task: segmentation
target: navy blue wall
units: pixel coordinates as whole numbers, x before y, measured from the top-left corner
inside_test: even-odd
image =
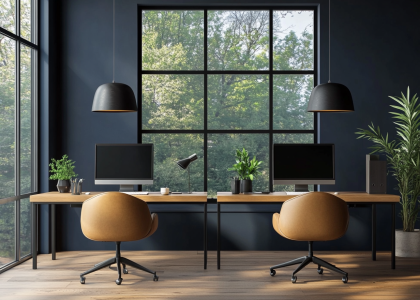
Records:
[[[417,58],[420,45],[417,20],[420,12],[420,1],[411,0],[391,1],[332,0],[331,17],[331,80],[348,86],[353,95],[356,112],[345,114],[322,114],[319,119],[319,143],[335,143],[337,184],[333,186],[325,186],[321,190],[352,191],[363,191],[365,187],[365,156],[368,152],[369,142],[357,139],[354,133],[358,127],[366,127],[372,121],[395,138],[393,126],[388,113],[391,102],[387,95],[397,95],[410,85],[413,92],[420,91],[420,62]],[[59,31],[59,59],[55,68],[58,72],[59,88],[56,99],[49,99],[60,104],[56,112],[57,120],[49,125],[58,128],[59,135],[50,141],[56,144],[61,154],[66,153],[77,162],[77,174],[86,179],[83,190],[117,190],[116,186],[94,186],[93,181],[94,143],[137,143],[137,114],[96,114],[91,112],[93,95],[98,86],[112,80],[112,0],[62,0],[56,13],[59,17],[56,25]],[[271,205],[264,207],[241,206],[227,207],[222,217],[223,233],[223,249],[269,250],[306,249],[305,244],[285,240],[275,233],[271,225],[271,212],[278,211],[280,207]],[[137,96],[137,5],[180,4],[197,5],[200,1],[120,0],[116,3],[116,81],[130,84]],[[141,242],[125,243],[124,249],[202,249],[202,221],[201,208],[193,208],[190,213],[160,213],[159,229],[155,235]],[[113,249],[113,245],[88,241],[82,234],[79,226],[80,208],[63,207],[58,210],[59,232],[58,250]],[[346,236],[336,241],[318,244],[315,249],[370,250],[371,227],[370,222],[370,208],[352,208],[350,226]],[[319,5],[320,36],[320,83],[328,81],[328,0],[290,1],[208,1],[213,5],[251,4],[262,5],[300,4]],[[390,206],[378,206],[378,250],[390,250],[391,214]],[[216,235],[216,218],[213,207],[209,207],[209,249],[215,249]],[[397,193],[393,188],[394,182],[389,178],[388,193]],[[251,210],[259,210],[259,213],[245,213]],[[397,227],[402,226],[398,219]]]

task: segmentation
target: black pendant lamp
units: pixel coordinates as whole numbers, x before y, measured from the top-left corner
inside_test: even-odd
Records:
[[[318,85],[313,89],[310,97],[307,112],[350,112],[354,111],[352,96],[350,91],[345,85],[337,83],[331,83],[330,78],[330,13],[330,0],[329,3],[329,78],[328,83]]]
[[[115,83],[114,79],[115,75],[115,0],[113,2],[113,82],[104,84],[98,87],[95,93],[93,102],[92,107],[92,112],[137,112],[137,106],[135,96],[133,91],[128,85],[121,83]]]

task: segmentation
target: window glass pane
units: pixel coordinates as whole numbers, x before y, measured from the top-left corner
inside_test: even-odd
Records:
[[[15,201],[4,204],[0,204],[0,267],[8,263],[15,261]]]
[[[21,249],[20,252],[20,256],[23,257],[31,253],[31,207],[29,199],[30,198],[20,199],[20,245]]]
[[[186,11],[178,10],[174,11],[152,10],[142,10],[142,70],[203,70],[204,66],[204,56],[203,52],[204,46],[204,11]]]
[[[304,143],[308,143],[313,144],[314,142],[314,138],[313,134],[273,134],[273,142],[275,143],[279,143],[290,144],[299,143],[303,144]]]
[[[0,2],[0,27],[1,27],[13,33],[15,33],[15,0],[3,0],[1,1]]]
[[[20,15],[21,21],[20,25],[21,37],[30,41],[32,41],[32,36],[31,31],[32,25],[31,27],[32,9],[31,4],[32,0],[20,0]]]
[[[314,143],[314,138],[313,134],[273,134],[273,142],[276,143],[283,143],[287,144],[300,143],[304,144],[305,143]],[[294,185],[274,185],[273,188],[274,191],[294,191]],[[308,185],[309,191],[314,191],[314,185]]]
[[[203,129],[204,97],[203,83],[204,79],[203,75],[142,75],[142,125],[143,129]]]
[[[15,194],[15,170],[14,172],[15,164],[15,79],[15,41],[12,40],[0,34],[0,121],[0,199],[16,195]]]
[[[20,91],[21,95],[20,120],[21,129],[20,136],[20,165],[20,175],[21,179],[20,186],[20,193],[22,194],[29,193],[33,191],[31,171],[32,171],[33,160],[32,151],[32,78],[33,80],[32,59],[34,50],[21,44],[21,68],[20,72],[21,76],[21,87]]]
[[[208,70],[267,70],[269,66],[269,11],[214,11],[208,10]]]
[[[269,134],[208,134],[208,193],[209,197],[215,197],[217,192],[226,192],[231,190],[230,184],[232,178],[237,176],[236,172],[226,170],[235,164],[235,150],[245,148],[248,152],[251,159],[256,155],[256,159],[262,162],[260,170],[263,173],[253,181],[253,191],[269,191]]]
[[[190,164],[191,191],[198,192],[204,191],[204,158],[203,160],[204,153],[203,148],[204,142],[202,134],[142,134],[142,143],[153,143],[155,152],[154,159],[154,185],[144,185],[142,190],[149,191],[160,191],[160,187],[169,187],[170,191],[175,191],[188,192],[188,171],[180,168],[175,161],[186,158],[192,154],[197,153],[198,159]]]
[[[273,66],[274,70],[313,70],[314,66],[314,52],[313,48],[314,30],[314,15],[313,11],[273,11]]]
[[[208,129],[269,129],[269,80],[268,75],[231,75],[224,74],[220,75],[208,75]]]
[[[310,130],[314,128],[313,122],[314,118],[313,113],[307,112],[307,108],[310,95],[313,88],[313,75],[273,75],[273,128],[276,129],[303,130]]]

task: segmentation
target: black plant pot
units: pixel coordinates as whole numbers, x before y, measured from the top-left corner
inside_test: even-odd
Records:
[[[231,182],[231,190],[232,194],[239,194],[240,192],[240,180],[236,179],[233,179]]]
[[[244,180],[241,180],[241,193],[252,193],[252,180],[248,179]]]
[[[70,180],[58,180],[57,187],[58,191],[61,193],[69,193],[70,191]]]

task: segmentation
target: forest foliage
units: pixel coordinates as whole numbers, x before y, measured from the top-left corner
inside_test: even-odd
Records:
[[[204,11],[160,10],[143,10],[142,15],[142,54],[141,69],[147,71],[168,71],[168,74],[141,74],[142,130],[173,130],[173,133],[143,133],[142,142],[155,143],[155,178],[153,186],[143,186],[147,190],[157,190],[165,185],[174,191],[187,191],[187,177],[176,166],[175,161],[196,152],[200,159],[191,164],[192,190],[204,191],[204,160],[207,159],[207,190],[210,197],[215,197],[217,191],[229,191],[230,180],[236,173],[227,170],[235,161],[235,149],[245,148],[261,162],[261,174],[254,182],[254,190],[269,190],[269,99],[270,85],[269,66],[271,51],[273,56],[273,71],[308,71],[308,74],[273,74],[273,130],[314,130],[313,114],[306,112],[307,102],[314,84],[312,72],[314,67],[313,34],[313,11],[273,11],[273,49],[270,49],[270,13],[263,10],[251,11],[247,10],[235,11],[207,10],[207,54],[204,45]],[[314,143],[313,134],[273,133],[274,143]],[[228,130],[230,133],[207,133],[207,157],[204,157],[204,134],[183,133],[182,130],[204,130],[206,124],[208,130]],[[207,87],[207,116],[204,116],[204,95]],[[240,130],[267,130],[267,133],[244,133]],[[205,57],[207,57],[207,70],[211,71],[205,79]],[[267,74],[252,74],[252,71],[267,71]],[[177,74],[178,71],[194,71],[190,74]],[[276,191],[292,188],[276,186]],[[227,71],[243,71],[245,74],[231,73]],[[217,71],[227,72],[222,74]]]
[[[22,44],[20,48],[20,84],[19,89],[20,107],[16,107],[15,101],[16,97],[16,47],[16,43],[13,39],[0,34],[0,199],[15,196],[16,190],[15,170],[16,164],[15,150],[16,146],[15,127],[15,110],[20,109],[20,165],[18,166],[20,173],[20,194],[30,193],[33,189],[31,172],[32,168],[32,81],[34,50]],[[0,205],[0,266],[15,260],[15,201]],[[20,200],[20,238],[21,244],[20,255],[24,256],[30,253],[31,230],[30,223],[30,207],[29,198]],[[0,27],[14,33],[16,21],[15,8],[15,0],[1,0],[0,5]],[[20,0],[20,8],[21,16],[20,20],[21,36],[31,42],[31,0]]]

